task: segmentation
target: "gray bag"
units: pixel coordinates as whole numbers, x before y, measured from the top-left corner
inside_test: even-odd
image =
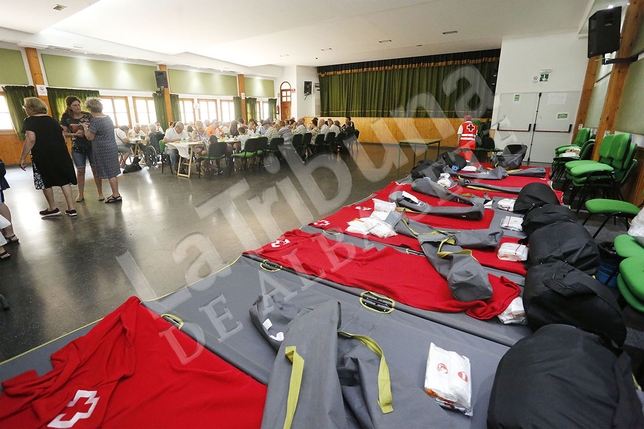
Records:
[[[485,209],[482,203],[474,203],[474,205],[464,207],[448,206],[433,206],[421,201],[416,202],[404,196],[402,191],[396,191],[389,196],[389,200],[396,203],[398,206],[409,209],[413,211],[425,214],[448,217],[453,217],[466,219],[479,220],[483,218]]]

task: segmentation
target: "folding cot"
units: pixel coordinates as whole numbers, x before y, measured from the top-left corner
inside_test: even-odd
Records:
[[[316,306],[331,299],[341,304],[342,330],[372,337],[383,350],[389,364],[408,376],[418,389],[422,390],[429,344],[433,342],[440,347],[466,356],[472,361],[472,385],[473,417],[467,417],[457,412],[440,409],[428,395],[427,404],[440,419],[447,419],[453,427],[484,428],[490,391],[498,362],[511,345],[531,332],[524,326],[503,325],[497,320],[477,320],[461,312],[449,313],[425,310],[389,300],[360,288],[286,268],[260,257],[257,253],[249,252],[218,273],[158,300],[144,303],[150,310],[166,318],[195,340],[240,370],[264,384],[268,383],[276,353],[252,324],[249,308],[261,294],[279,295],[302,307]],[[51,353],[87,331],[87,327],[0,365],[0,379],[5,380],[28,369],[35,369],[41,374],[50,368],[49,357]],[[358,248],[388,248],[403,252],[414,251],[409,243],[380,241],[348,234],[340,228],[327,228],[332,224],[318,221],[302,228],[303,233],[316,233]],[[355,204],[321,220],[331,220],[336,216],[336,226],[342,222],[343,210],[361,211],[357,206],[369,207],[370,197],[386,198],[393,189],[409,189],[409,183],[394,182],[390,186]],[[481,195],[493,194],[494,210],[486,210],[485,218],[477,224],[471,224],[471,229],[486,228],[506,213],[498,210],[495,203],[505,194],[486,191],[464,189],[460,191]],[[487,268],[491,274],[505,277],[520,285],[523,280],[519,270],[504,270],[501,264],[501,269]],[[463,229],[463,225],[442,219],[444,226]],[[430,223],[430,217],[415,216]],[[512,178],[517,184],[525,178]],[[357,422],[349,418],[350,423],[357,427]],[[326,229],[328,234],[319,234]]]

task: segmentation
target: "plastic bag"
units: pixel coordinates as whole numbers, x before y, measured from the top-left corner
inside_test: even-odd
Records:
[[[471,375],[470,360],[466,357],[452,351],[447,351],[431,343],[427,363],[425,381],[425,391],[431,396],[435,398],[439,405],[445,408],[458,410],[468,416],[472,416],[471,391]]]
[[[632,236],[640,245],[644,246],[644,211],[641,210],[637,215],[632,221],[631,225],[627,233]]]

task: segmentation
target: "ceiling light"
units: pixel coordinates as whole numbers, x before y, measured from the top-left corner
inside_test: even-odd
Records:
[[[446,31],[442,33],[443,35],[454,34],[458,33],[458,31],[457,30],[454,30],[450,31]]]
[[[56,5],[53,9],[57,11],[61,11],[67,8],[67,6],[59,4],[56,4]]]
[[[384,40],[380,40],[379,43],[390,43],[393,41],[390,39],[386,39]]]

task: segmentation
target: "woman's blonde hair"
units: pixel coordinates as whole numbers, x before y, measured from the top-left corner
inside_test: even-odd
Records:
[[[102,113],[103,109],[103,106],[99,98],[94,97],[90,97],[85,101],[85,105],[90,111],[91,112],[98,113]]]
[[[29,110],[33,114],[47,114],[48,110],[47,105],[40,99],[36,97],[29,97],[24,99],[24,107]]]

